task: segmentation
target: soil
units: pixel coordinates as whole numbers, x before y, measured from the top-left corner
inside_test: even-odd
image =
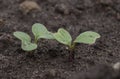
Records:
[[[112,69],[111,67],[106,66],[102,68],[99,64],[105,64],[111,66],[115,63],[120,61],[120,6],[120,0],[32,0],[35,1],[39,5],[41,9],[40,11],[36,10],[29,11],[26,15],[25,13],[20,10],[20,4],[25,1],[23,0],[0,0],[0,78],[3,79],[71,79],[69,78],[76,79],[120,79],[120,77],[112,77],[111,74],[113,74]],[[45,25],[49,30],[50,31],[55,32],[60,28],[64,28],[70,32],[74,40],[77,35],[78,35],[83,32],[89,30],[97,32],[101,35],[101,38],[97,40],[95,44],[93,45],[78,44],[76,47],[75,52],[75,59],[72,63],[67,61],[68,57],[68,53],[66,47],[63,45],[53,40],[47,40],[43,39],[39,40],[39,46],[37,50],[33,51],[32,50],[33,54],[31,57],[29,54],[31,52],[26,52],[22,50],[20,46],[21,46],[20,41],[13,36],[13,32],[19,30],[19,31],[23,31],[29,34],[33,37],[33,35],[31,31],[31,28],[34,23],[41,23]],[[97,77],[92,77],[88,78],[82,77],[77,78],[73,78],[70,76],[74,76],[75,73],[78,73],[82,75],[84,73],[93,67],[95,67],[97,64],[98,70],[103,70],[99,73],[90,75],[91,76],[96,76],[97,74]],[[108,73],[104,75],[101,75],[104,77],[99,77],[102,71],[105,74],[108,69]],[[107,74],[110,77],[106,77]]]

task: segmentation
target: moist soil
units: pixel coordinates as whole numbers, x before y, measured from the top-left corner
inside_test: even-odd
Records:
[[[73,79],[120,79],[120,77],[114,77],[114,78],[110,75],[114,72],[112,72],[112,67],[110,70],[108,66],[101,68],[102,66],[98,64],[103,64],[111,66],[112,65],[120,60],[120,0],[32,0],[35,1],[40,6],[41,10],[33,10],[26,14],[20,10],[20,4],[25,1],[23,0],[0,0],[0,79],[68,79],[76,73],[80,73],[83,77],[82,73],[89,71],[92,67],[97,66],[98,69],[92,69],[96,71],[100,69],[103,70],[99,73],[98,71],[97,77],[92,77],[97,75],[96,74],[92,74],[90,78],[80,77],[82,78],[70,78]],[[68,58],[69,54],[65,46],[61,44],[54,40],[50,40],[40,39],[39,41],[39,45],[37,49],[37,50],[30,52],[26,52],[21,49],[21,45],[20,40],[16,39],[13,35],[13,32],[18,31],[22,31],[27,33],[31,35],[32,39],[34,37],[31,31],[31,28],[34,23],[41,23],[45,25],[47,27],[49,31],[55,32],[60,28],[64,28],[69,31],[73,38],[74,40],[77,35],[78,35],[83,32],[89,30],[97,32],[101,35],[101,38],[97,40],[95,44],[92,45],[80,44],[77,45],[75,51],[75,59],[71,62],[68,61]],[[101,77],[99,76],[102,72],[106,74]],[[110,76],[104,78],[105,75]],[[105,72],[108,71],[109,73]]]

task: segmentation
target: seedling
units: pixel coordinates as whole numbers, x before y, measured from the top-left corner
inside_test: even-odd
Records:
[[[21,40],[21,48],[25,51],[31,51],[36,49],[37,47],[37,43],[40,38],[50,39],[54,39],[54,38],[51,32],[48,31],[44,25],[37,23],[35,23],[32,27],[32,31],[34,35],[35,39],[34,37],[34,41],[32,44],[31,39],[31,37],[26,33],[18,31],[14,32],[13,35],[20,40]]]
[[[81,33],[73,42],[71,35],[70,36],[69,32],[62,28],[60,28],[57,33],[54,33],[53,35],[56,40],[61,43],[65,45],[67,45],[69,52],[69,58],[71,62],[74,58],[74,51],[76,43],[92,44],[94,44],[97,38],[100,38],[100,35],[97,33],[92,31],[88,31]]]

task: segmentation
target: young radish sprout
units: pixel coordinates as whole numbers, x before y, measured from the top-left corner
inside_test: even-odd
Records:
[[[75,44],[78,43],[90,44],[94,44],[97,38],[100,38],[100,35],[97,33],[92,31],[88,31],[81,33],[73,42],[71,35],[70,36],[69,32],[62,28],[61,28],[57,30],[59,31],[58,32],[53,34],[54,38],[59,42],[63,44],[68,46],[69,54],[69,59],[71,62],[74,58],[74,54]]]
[[[53,34],[47,30],[47,28],[43,25],[39,23],[34,23],[36,24],[33,24],[32,28],[32,32],[34,35],[34,42],[31,42],[31,37],[26,33],[18,31],[14,32],[13,35],[20,40],[21,40],[21,48],[25,51],[31,51],[36,49],[37,47],[37,43],[40,38],[50,39],[54,39]]]

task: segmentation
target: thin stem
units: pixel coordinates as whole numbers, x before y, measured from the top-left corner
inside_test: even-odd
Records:
[[[74,56],[74,50],[69,50],[69,61],[71,62],[75,59]]]
[[[75,48],[75,43],[73,43],[70,47],[70,49],[74,50]]]
[[[69,60],[70,62],[74,60],[75,58],[75,54],[74,50],[75,46],[75,43],[74,43],[70,46],[69,47]]]
[[[33,57],[34,56],[34,52],[33,54],[34,51],[30,51],[28,52],[27,53],[28,58],[29,57]]]

